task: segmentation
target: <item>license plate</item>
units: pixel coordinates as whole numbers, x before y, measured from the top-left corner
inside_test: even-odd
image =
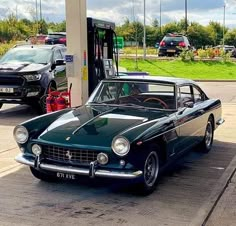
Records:
[[[176,50],[169,49],[169,50],[166,51],[168,52],[176,52]]]
[[[12,88],[0,88],[0,93],[14,93],[14,89]]]
[[[76,178],[77,177],[73,174],[64,173],[58,172],[57,172],[57,174],[56,174],[58,178],[67,179],[71,180],[75,180]]]

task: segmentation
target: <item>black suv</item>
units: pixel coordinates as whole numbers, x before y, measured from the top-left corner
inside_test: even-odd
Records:
[[[158,56],[168,56],[179,55],[183,48],[184,49],[191,49],[191,47],[188,39],[186,36],[178,34],[169,34],[165,35],[161,42],[160,41]]]
[[[37,108],[42,113],[46,113],[46,108],[45,103],[46,99],[46,95],[49,91],[54,89],[63,90],[67,90],[67,83],[65,73],[65,55],[66,49],[64,45],[19,45],[21,46],[16,46],[8,51],[0,60],[0,109],[4,103],[8,103],[27,104]]]

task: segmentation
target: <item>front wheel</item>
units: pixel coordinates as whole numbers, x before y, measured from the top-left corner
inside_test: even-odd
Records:
[[[56,182],[58,179],[55,177],[51,175],[47,174],[35,169],[36,168],[30,167],[31,172],[33,176],[40,180],[48,182]]]
[[[159,160],[158,153],[155,151],[151,151],[147,156],[144,163],[143,170],[143,176],[142,181],[139,187],[140,188],[140,192],[145,195],[149,194],[154,191],[159,173]]]

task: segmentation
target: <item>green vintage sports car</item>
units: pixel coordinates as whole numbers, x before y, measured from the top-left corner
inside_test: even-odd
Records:
[[[51,181],[60,178],[75,179],[81,175],[92,177],[104,177],[134,180],[144,192],[149,193],[154,190],[161,169],[189,149],[200,143],[202,151],[207,152],[211,149],[213,140],[214,130],[225,121],[221,118],[221,102],[217,99],[209,99],[196,83],[190,80],[155,76],[122,76],[102,80],[94,91],[85,105],[40,116],[25,122],[15,127],[14,132],[15,139],[19,146],[21,153],[16,157],[16,161],[29,166],[33,175],[40,180]]]

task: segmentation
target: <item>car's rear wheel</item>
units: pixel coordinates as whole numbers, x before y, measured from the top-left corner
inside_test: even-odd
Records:
[[[140,192],[145,195],[149,194],[154,191],[159,173],[159,166],[160,168],[158,153],[156,150],[151,150],[147,156],[146,157],[143,166],[143,175],[141,183],[139,185],[139,192]]]
[[[55,182],[59,180],[54,176],[47,174],[35,169],[36,168],[30,167],[31,172],[33,175],[35,177],[40,180],[48,182]]]
[[[201,151],[205,153],[209,152],[211,150],[213,142],[214,134],[214,126],[212,117],[209,117],[206,127],[205,131],[205,135],[203,140],[201,144]]]

